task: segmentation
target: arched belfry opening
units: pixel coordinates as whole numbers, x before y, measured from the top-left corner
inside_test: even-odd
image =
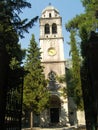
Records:
[[[61,107],[61,103],[60,98],[56,95],[51,95],[50,100],[50,123],[59,123],[60,113]]]
[[[49,24],[45,24],[45,34],[49,34],[50,32],[50,28]]]
[[[57,27],[56,23],[53,23],[52,26],[52,34],[56,34],[57,32]]]

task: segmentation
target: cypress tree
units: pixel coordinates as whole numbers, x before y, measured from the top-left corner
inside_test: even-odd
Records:
[[[82,94],[81,84],[80,71],[80,62],[79,51],[78,51],[75,37],[75,31],[71,30],[70,43],[71,49],[72,63],[72,77],[73,81],[74,93],[73,91],[74,95],[74,99],[76,104],[77,104],[77,108],[79,109],[83,109],[83,105]]]
[[[30,42],[29,48],[27,50],[27,57],[25,65],[25,69],[27,72],[27,74],[24,79],[24,88],[23,99],[23,103],[27,110],[29,110],[31,113],[32,111],[37,114],[38,114],[47,107],[48,103],[49,94],[47,88],[46,90],[47,82],[45,79],[45,76],[43,70],[44,69],[42,65],[41,64],[41,55],[40,48],[38,48],[38,46],[35,40],[34,34],[33,36],[32,34],[32,38]]]

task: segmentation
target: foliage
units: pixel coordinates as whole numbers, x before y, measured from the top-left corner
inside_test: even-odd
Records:
[[[72,30],[70,29],[75,29],[76,31],[80,31],[82,27],[85,27],[88,33],[90,33],[91,30],[96,30],[96,29],[98,25],[98,20],[96,19],[98,16],[97,12],[98,10],[98,1],[96,0],[89,0],[91,1],[88,0],[84,1],[86,0],[82,0],[82,3],[85,9],[85,13],[84,14],[76,15],[72,20],[68,21],[69,22],[65,25],[67,30],[70,31]]]
[[[31,4],[23,0],[18,1],[10,0],[1,0],[0,5],[0,51],[0,83],[3,88],[7,87],[9,83],[8,82],[8,77],[10,77],[10,70],[8,69],[15,69],[21,65],[22,61],[23,57],[24,59],[25,51],[23,50],[21,50],[21,48],[19,44],[18,45],[19,37],[19,36],[22,37],[24,32],[28,32],[28,28],[31,28],[34,24],[38,17],[31,19],[31,21],[26,20],[28,19],[21,20],[21,18],[19,16],[20,13],[22,13],[22,9],[26,8],[27,7],[31,8]],[[3,83],[4,86],[2,86]],[[1,89],[0,92],[2,92]],[[1,60],[4,59],[6,60]],[[2,65],[3,63],[3,67]]]
[[[60,83],[64,83],[65,81],[65,75],[60,75],[62,76],[56,76],[57,81]]]
[[[13,30],[15,30],[19,36],[23,37],[23,33],[26,32],[28,32],[28,28],[31,28],[34,24],[34,23],[38,18],[38,16],[34,18],[32,18],[29,22],[27,18],[26,18],[22,20],[21,19],[19,16],[20,13],[22,13],[22,9],[27,8],[25,7],[31,8],[31,4],[30,3],[25,1],[26,0],[21,0],[17,1],[13,0],[1,0],[0,5],[0,18],[2,22],[8,22],[10,27],[11,24],[11,27],[6,29],[6,31]]]
[[[85,13],[84,14],[77,15],[65,25],[68,32],[69,31],[71,34],[73,30],[77,33],[73,36],[76,37],[76,35],[80,38],[80,49],[81,49],[81,55],[82,55],[83,61],[85,60],[85,53],[86,53],[87,41],[88,41],[89,35],[92,30],[95,31],[98,25],[98,20],[96,19],[97,18],[98,14],[97,15],[98,1],[97,0],[82,0],[82,3],[85,9]],[[75,65],[74,63],[74,68],[73,69],[75,69],[74,74],[77,71],[76,68],[78,69],[78,71],[80,71],[79,68],[76,67],[79,67],[79,65],[78,64]],[[75,62],[76,60],[75,59],[77,59],[76,56],[78,56],[78,54],[75,54],[75,57],[74,57],[75,59],[73,59],[73,57],[72,57],[72,61],[74,61]],[[72,42],[73,44],[74,42]],[[77,75],[78,77],[79,75]],[[76,43],[77,44],[77,43]],[[78,61],[79,62],[79,61]],[[78,65],[78,66],[77,66]],[[79,85],[80,86],[80,85]],[[81,94],[80,95],[81,95]]]
[[[27,70],[27,74],[24,79],[24,90],[23,101],[24,105],[28,108],[27,109],[32,111],[36,113],[40,113],[46,106],[47,108],[48,102],[49,94],[46,88],[47,84],[43,71],[44,68],[43,67],[41,64],[41,54],[40,49],[39,49],[34,37],[34,35],[32,35],[32,39],[31,39],[29,47],[27,51],[27,57],[25,67],[26,72]]]
[[[74,100],[77,105],[78,110],[79,109],[83,109],[83,105],[82,94],[81,86],[80,71],[80,63],[79,50],[78,52],[75,36],[75,31],[71,30],[70,43],[71,49],[72,63],[72,71],[71,69],[72,73],[72,82],[71,82],[73,86],[74,90],[73,91],[74,95],[73,96]]]
[[[28,32],[28,29],[32,27],[37,19],[39,17],[36,17],[28,21],[28,19],[24,19],[22,20],[19,16],[20,13],[22,13],[22,9],[26,8],[27,7],[31,8],[31,4],[27,2],[24,0],[1,0],[0,3],[0,107],[0,129],[5,129],[4,121],[5,117],[4,118],[5,114],[6,99],[7,91],[8,93],[13,86],[13,89],[22,83],[21,77],[23,77],[24,73],[24,71],[22,67],[21,66],[22,60],[24,56],[25,51],[20,49],[22,48],[20,46],[18,43],[19,39],[19,36],[22,37],[24,32]]]
[[[81,87],[82,87],[83,96],[85,112],[87,127],[88,130],[90,129],[94,129],[94,124],[93,119],[97,117],[93,117],[92,115],[93,111],[92,113],[91,111],[94,106],[92,105],[91,107],[91,105],[93,101],[93,97],[91,97],[92,90],[91,89],[91,85],[89,77],[88,66],[88,59],[87,55],[88,41],[91,31],[98,31],[98,0],[82,0],[82,3],[85,10],[84,14],[81,14],[75,17],[71,20],[66,25],[67,30],[71,32],[71,30],[75,30],[76,31],[78,35],[77,36],[81,39],[80,44],[81,54],[83,61],[82,59],[81,72],[81,79],[82,83]],[[91,125],[88,124],[92,123],[91,124]],[[93,128],[91,128],[92,126]]]
[[[67,95],[70,97],[74,97],[74,87],[75,87],[74,83],[74,79],[71,67],[70,69],[66,69],[66,76],[67,90]]]

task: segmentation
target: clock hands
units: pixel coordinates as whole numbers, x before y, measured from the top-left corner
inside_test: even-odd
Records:
[[[50,50],[50,53],[53,54],[54,54],[54,50]]]
[[[56,50],[54,48],[50,48],[48,51],[49,55],[55,55],[56,54]]]

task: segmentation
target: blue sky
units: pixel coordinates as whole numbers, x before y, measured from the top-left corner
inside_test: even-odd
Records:
[[[37,16],[39,16],[40,18],[42,10],[49,5],[49,3],[57,9],[59,10],[60,15],[62,18],[62,28],[64,40],[64,49],[65,59],[69,58],[69,56],[70,46],[66,43],[69,42],[69,33],[66,31],[65,26],[66,23],[78,14],[80,14],[84,12],[84,8],[82,6],[81,0],[26,0],[31,3],[32,7],[31,9],[27,8],[23,10],[23,14],[21,14],[21,17],[24,18],[28,18],[29,20],[34,17]],[[29,29],[29,33],[24,34],[25,38],[20,40],[20,41],[22,48],[27,48],[30,42],[31,36],[33,33],[35,36],[35,38],[38,44],[39,44],[39,19],[35,24],[35,26],[33,28]]]

